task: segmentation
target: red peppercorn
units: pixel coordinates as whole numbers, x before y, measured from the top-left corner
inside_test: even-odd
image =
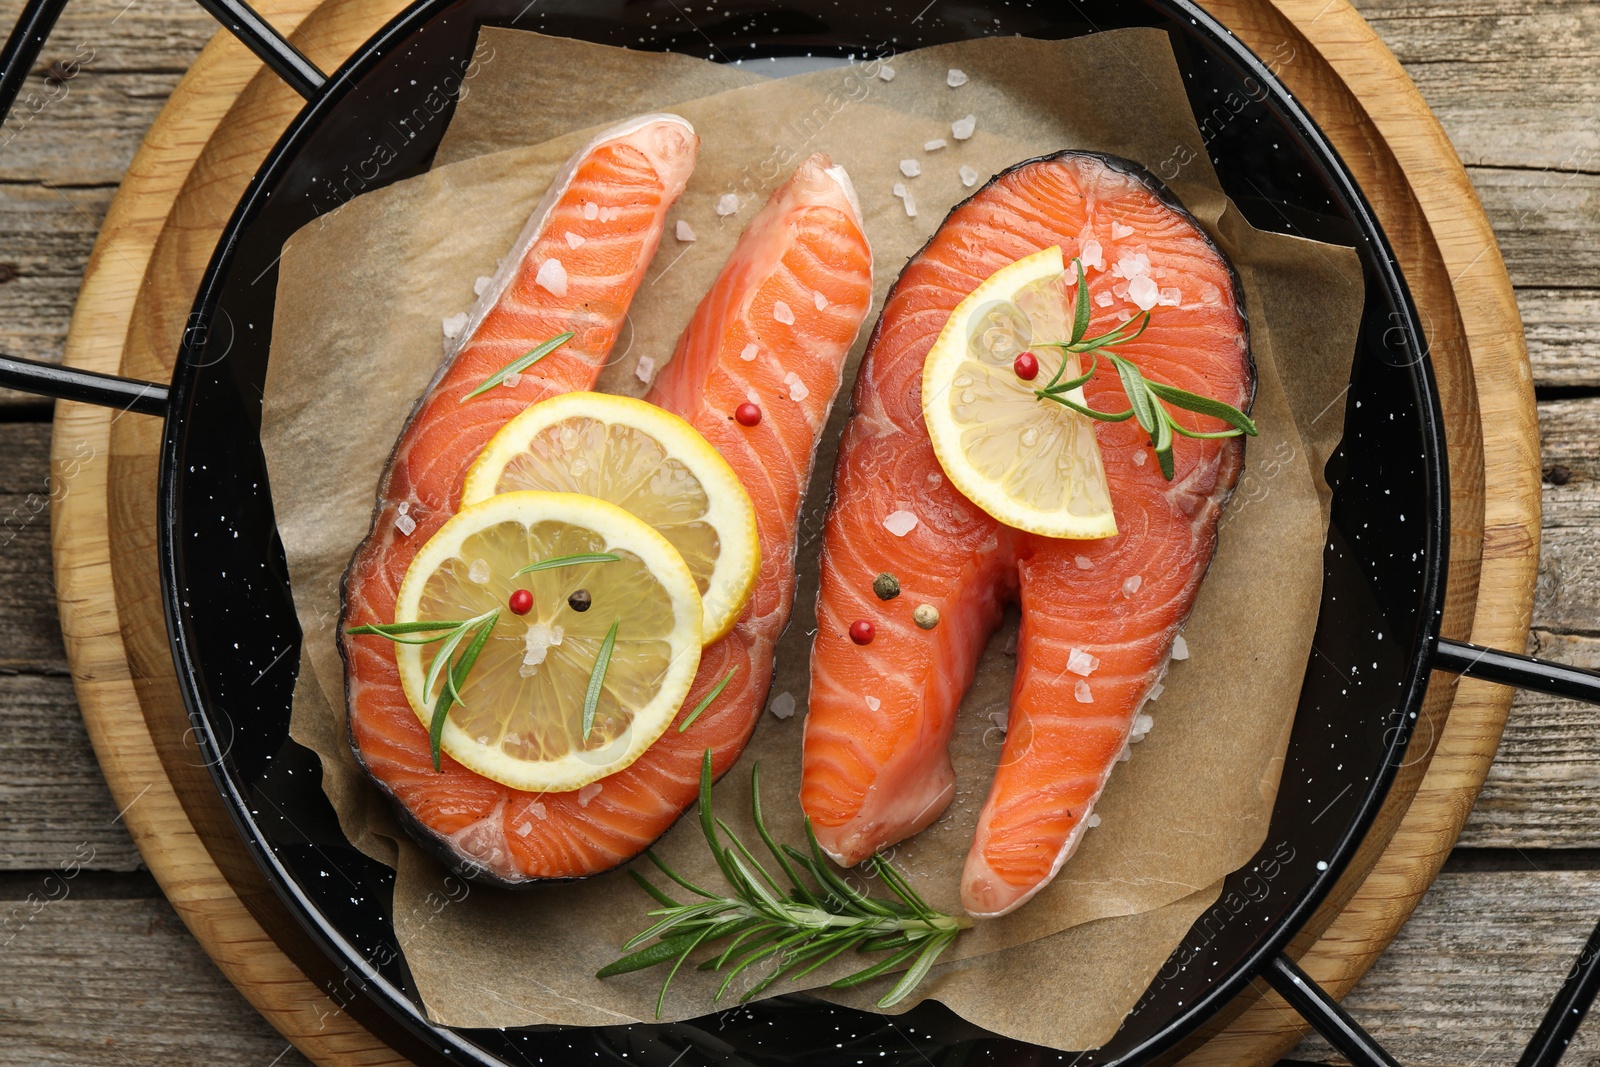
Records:
[[[532,592],[526,589],[518,589],[511,594],[509,600],[509,608],[516,615],[525,615],[532,610],[534,603]]]
[[[869,644],[875,636],[874,626],[868,620],[857,620],[849,626],[849,635],[852,641],[859,645]]]
[[[747,402],[739,405],[736,409],[734,415],[737,422],[746,427],[753,427],[761,421],[762,415],[761,409],[754,403]]]
[[[1022,380],[1029,381],[1035,379],[1039,371],[1039,363],[1037,357],[1030,351],[1024,351],[1015,358],[1013,365],[1015,374]]]

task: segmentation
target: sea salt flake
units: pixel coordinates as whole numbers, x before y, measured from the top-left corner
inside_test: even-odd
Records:
[[[1008,726],[1008,714],[1003,711],[995,711],[990,714],[990,719],[998,729],[1003,732],[1007,730]]]
[[[1096,240],[1091,239],[1082,246],[1079,257],[1086,269],[1104,269],[1103,249],[1100,243]]]
[[[467,575],[469,580],[476,584],[483,585],[488,583],[491,577],[491,570],[487,560],[478,557],[470,564]]]
[[[403,515],[409,513],[411,506],[409,501],[402,501],[396,506],[397,513]]]
[[[900,161],[899,168],[902,174],[907,177],[916,177],[920,175],[921,171],[920,164],[917,160],[908,158]]]
[[[394,521],[395,528],[399,530],[402,535],[408,536],[414,532],[416,528],[416,521],[407,514],[402,513],[397,515]]]
[[[1187,660],[1190,656],[1190,652],[1185,638],[1180,634],[1174,641],[1171,659],[1179,661]]]
[[[599,214],[599,205],[591,201],[584,204],[583,211],[583,217],[587,220],[593,221],[597,219]]]
[[[828,307],[829,303],[825,295],[819,291],[813,291],[813,301],[815,308],[819,311],[825,310]]]
[[[754,343],[749,343],[740,351],[740,358],[745,361],[749,362],[755,360],[759,352],[758,346]]]
[[[1131,749],[1128,743],[1126,741],[1118,757],[1118,762],[1127,762],[1131,757]]]
[[[1113,302],[1113,296],[1109,293],[1103,291],[1095,297],[1095,304],[1101,308],[1110,306]]]
[[[648,385],[652,380],[655,370],[655,360],[649,356],[641,356],[638,361],[634,373],[636,378],[643,383]]]
[[[1074,560],[1075,564],[1078,569],[1087,571],[1093,569],[1094,565],[1093,561],[1087,557],[1082,555],[1075,555]]]
[[[1097,827],[1101,824],[1101,820],[1098,814],[1091,813],[1085,820],[1085,826],[1091,829]]]
[[[796,321],[793,311],[786,302],[779,300],[774,302],[772,314],[775,320],[785,325],[793,325]]]
[[[900,198],[904,198],[907,194],[906,186],[901,182],[897,182],[893,184],[891,191],[894,196]]]
[[[976,120],[975,115],[969,114],[961,118],[953,121],[951,125],[952,136],[955,140],[964,141],[972,137],[975,130]]]
[[[1066,668],[1069,671],[1082,677],[1089,677],[1100,664],[1099,658],[1073,647],[1069,652],[1069,656]]]
[[[1119,222],[1113,221],[1111,227],[1111,234],[1114,239],[1121,239],[1130,236],[1135,232],[1133,227],[1123,224]]]
[[[492,276],[479,276],[474,283],[474,293],[481,296],[492,280]]]
[[[792,693],[783,691],[773,698],[769,705],[769,711],[777,718],[781,720],[790,718],[794,714],[796,707],[796,700]]]
[[[1114,297],[1120,299],[1126,299],[1128,291],[1128,282],[1124,281],[1118,281],[1112,287],[1111,291]]]
[[[870,695],[866,695],[864,699],[869,709],[873,711],[879,710],[881,706],[881,701],[878,697]]]
[[[1086,681],[1078,681],[1074,688],[1074,696],[1076,701],[1080,703],[1090,704],[1094,703],[1092,691],[1089,685]]]
[[[532,677],[537,673],[537,669],[547,658],[549,648],[561,645],[564,635],[564,629],[560,626],[551,626],[541,621],[528,625],[524,637],[525,645],[523,658],[519,670],[519,676],[526,678]]]
[[[936,151],[947,147],[948,143],[944,138],[930,140],[925,142],[922,149],[926,152]]]
[[[1131,729],[1131,739],[1137,742],[1143,740],[1153,727],[1153,719],[1149,714],[1137,714]]]
[[[901,509],[890,513],[883,521],[884,528],[897,537],[904,537],[918,525],[919,519],[913,512]]]
[[[444,335],[448,339],[455,339],[460,335],[468,320],[468,313],[462,312],[443,319],[441,323]]]
[[[675,236],[678,241],[687,243],[696,241],[696,236],[692,228],[688,222],[683,220],[678,220],[675,225]]]
[[[565,234],[565,239],[570,248],[576,249],[585,243],[586,239],[581,235],[570,231]]]
[[[536,284],[558,297],[563,297],[567,296],[568,280],[566,270],[559,260],[553,257],[541,263],[535,278]]]
[[[739,210],[740,202],[736,193],[726,193],[719,198],[715,207],[716,214],[720,217],[726,217],[734,214]]]
[[[1141,253],[1130,256],[1120,257],[1112,270],[1113,276],[1129,279],[1142,276],[1148,276],[1150,272],[1150,263],[1147,255]]]
[[[1148,455],[1144,449],[1139,449],[1133,455],[1132,460],[1135,465],[1141,467],[1147,463]]]
[[[796,402],[803,401],[809,394],[809,389],[796,373],[791,371],[785,376],[784,383],[789,386],[790,399]]]
[[[1130,597],[1137,593],[1142,584],[1142,576],[1137,575],[1133,575],[1124,580],[1122,584],[1122,591],[1125,596]]]
[[[512,372],[505,375],[502,379],[501,384],[503,387],[514,388],[519,385],[523,375],[517,372]]]
[[[516,827],[515,831],[519,837],[527,837],[532,831],[532,826],[531,822],[524,821]]]
[[[1004,655],[1013,656],[1017,654],[1018,646],[1018,631],[1012,631],[1008,636],[1002,650]]]
[[[1147,699],[1154,701],[1159,700],[1160,696],[1164,693],[1165,687],[1163,683],[1157,682],[1151,689]]]
[[[529,804],[527,809],[529,813],[539,820],[544,821],[548,819],[548,813],[545,805],[541,802],[536,801]]]
[[[952,68],[947,71],[947,85],[952,88],[958,88],[968,83],[969,77],[963,70]]]
[[[913,197],[908,191],[903,197],[903,204],[905,212],[907,216],[913,218],[917,216],[917,212],[915,202]]]
[[[893,68],[886,66],[881,66],[878,75],[879,79],[885,82],[892,82],[896,76],[896,72]]]
[[[599,782],[594,782],[585,786],[578,790],[577,797],[579,805],[586,808],[589,802],[591,801],[603,791],[603,784]]]
[[[1158,303],[1162,306],[1178,306],[1181,304],[1182,296],[1181,292],[1178,288],[1172,287],[1164,287],[1159,290],[1159,298]]]

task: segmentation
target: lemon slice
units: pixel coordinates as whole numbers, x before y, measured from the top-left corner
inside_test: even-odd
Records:
[[[440,747],[471,770],[513,788],[531,791],[570,791],[629,766],[666,730],[689,691],[700,660],[702,607],[695,583],[680,555],[664,537],[614,504],[572,493],[511,492],[463,509],[427,541],[408,568],[398,594],[395,623],[474,619],[497,610],[488,639],[457,688],[462,701],[449,707]],[[397,644],[401,681],[410,705],[427,727],[444,681],[425,691],[429,667],[441,644]],[[587,737],[582,729],[587,693],[605,637],[615,621],[616,633]],[[558,565],[518,575],[523,568],[561,556],[612,554],[616,560]]]
[[[1064,355],[1060,348],[1038,347],[1039,380],[1023,381],[1012,368],[1016,357],[1038,342],[1070,339],[1070,299],[1061,248],[1051,247],[1005,266],[983,282],[956,307],[924,361],[922,410],[937,458],[955,487],[991,516],[1012,527],[1051,537],[1085,539],[1113,536],[1117,531],[1103,464],[1090,419],[1065,407],[1037,397],[1034,390],[1048,381]],[[1064,379],[1079,376],[1078,354],[1068,354]],[[1080,405],[1086,403],[1081,388],[1063,394]]]
[[[532,405],[495,434],[466,475],[462,502],[472,504],[500,493],[523,490],[546,490],[586,494],[618,505],[655,529],[676,547],[695,579],[703,601],[702,639],[708,644],[730,631],[753,591],[760,567],[760,551],[754,507],[734,471],[702,435],[683,419],[639,399],[589,392],[571,392]]]

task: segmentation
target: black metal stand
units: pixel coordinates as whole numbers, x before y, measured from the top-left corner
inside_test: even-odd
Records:
[[[162,417],[167,412],[168,390],[165,385],[58,366],[24,358],[0,355],[0,384],[36,394]],[[1440,638],[1431,653],[1431,666],[1438,670],[1600,704],[1600,673]],[[1356,1067],[1399,1067],[1398,1063],[1324,990],[1285,955],[1277,955],[1265,965],[1261,976]],[[1600,988],[1600,928],[1598,924],[1519,1062],[1518,1067],[1556,1067]],[[195,0],[302,97],[313,100],[327,87],[328,78],[243,0]],[[67,0],[29,0],[0,53],[0,120],[7,116]]]

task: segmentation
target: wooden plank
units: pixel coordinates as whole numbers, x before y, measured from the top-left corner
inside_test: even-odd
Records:
[[[40,74],[54,63],[74,61],[90,70],[180,74],[188,68],[204,43],[219,29],[216,22],[191,0],[71,0],[49,37],[35,70]],[[23,0],[0,0],[0,25],[12,26],[23,7]],[[271,21],[274,4],[255,4]]]
[[[1600,386],[1600,286],[1568,289],[1519,288],[1517,296],[1536,384],[1540,386],[1595,388]],[[1600,277],[1590,276],[1584,282],[1600,283]]]
[[[1543,536],[1535,620],[1539,627],[1563,633],[1600,633],[1600,553],[1596,535],[1600,528],[1600,465],[1593,445],[1600,428],[1600,400],[1576,399],[1540,403],[1540,426],[1545,471]]]
[[[1514,1064],[1600,914],[1600,881],[1589,871],[1447,872],[1442,873],[1389,950],[1342,1003],[1401,1063],[1414,1067],[1431,1065]],[[1592,1063],[1600,1053],[1600,1019],[1591,1014],[1566,1053],[1566,1064]],[[1343,1062],[1321,1038],[1308,1038],[1290,1056],[1297,1061]]]
[[[47,479],[50,432],[49,423],[0,423],[0,552],[0,604],[0,670],[48,670],[65,673],[67,666],[60,632],[50,560],[49,508],[51,493]]]
[[[62,872],[13,887],[12,899],[0,900],[0,938],[6,962],[0,973],[0,1067],[35,1067],[42,1064],[119,1067],[131,1064],[250,1064],[262,1067],[305,1067],[308,1063],[223,978],[160,894],[133,900],[82,899],[83,875],[73,879]]]

